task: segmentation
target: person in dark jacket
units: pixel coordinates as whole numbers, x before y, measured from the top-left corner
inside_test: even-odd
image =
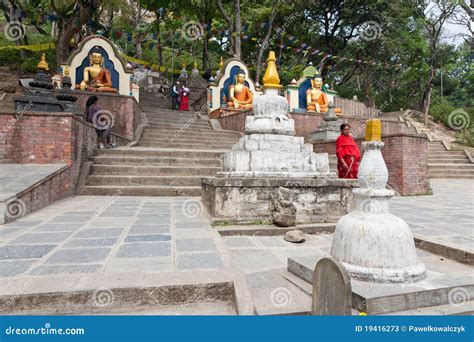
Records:
[[[97,96],[90,96],[86,103],[86,107],[84,115],[85,120],[90,123],[94,125],[96,131],[97,137],[98,148],[101,149],[108,148],[112,148],[116,146],[115,144],[111,142],[111,133],[114,120],[112,113],[108,111],[102,109],[97,105],[98,100]]]
[[[171,91],[172,105],[172,109],[177,111],[180,103],[180,94],[181,86],[179,81],[175,81],[177,82],[172,86]]]

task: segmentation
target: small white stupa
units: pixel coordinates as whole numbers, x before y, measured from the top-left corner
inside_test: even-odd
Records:
[[[418,262],[414,240],[410,228],[404,220],[389,213],[389,200],[395,193],[391,190],[386,189],[388,178],[388,171],[381,152],[384,144],[381,140],[381,123],[379,119],[368,120],[366,131],[366,140],[363,144],[365,152],[361,162],[358,175],[360,188],[352,190],[356,201],[356,209],[343,217],[338,221],[334,235],[331,254],[342,262],[351,277],[361,280],[384,283],[404,283],[422,280],[426,277],[426,269],[424,265]]]

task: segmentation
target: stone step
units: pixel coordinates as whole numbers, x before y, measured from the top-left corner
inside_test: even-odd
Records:
[[[87,178],[86,185],[89,186],[147,186],[149,185],[154,186],[201,186],[201,176],[127,176],[93,175],[91,175]]]
[[[181,111],[169,109],[162,109],[156,110],[156,108],[154,107],[146,107],[144,108],[148,108],[147,115],[150,115],[150,117],[154,117],[158,118],[165,117],[173,116],[186,117],[191,117],[195,116],[195,113],[191,111]]]
[[[223,136],[217,137],[213,135],[198,135],[200,136],[192,135],[188,135],[185,131],[184,133],[173,135],[168,136],[162,135],[142,134],[140,141],[155,141],[157,142],[164,141],[176,143],[213,143],[234,144],[238,142],[238,138],[234,137]]]
[[[384,315],[423,315],[427,316],[436,315],[444,316],[451,315],[474,315],[474,301],[468,301],[461,305],[443,304],[445,305],[432,306],[402,311],[392,312]]]
[[[428,151],[431,152],[440,152],[445,151],[449,152],[444,146],[440,146],[432,147],[428,146]]]
[[[188,158],[220,158],[225,151],[223,150],[202,150],[180,149],[151,148],[150,148],[130,148],[126,149],[97,150],[95,150],[95,156],[113,156],[136,157],[165,157]]]
[[[428,151],[428,155],[429,157],[442,156],[448,155],[453,156],[466,156],[465,152],[463,151]]]
[[[196,129],[203,130],[212,131],[212,128],[209,123],[195,124],[196,123],[191,124],[169,123],[157,123],[149,122],[148,125],[151,128],[159,128],[171,130],[192,130]]]
[[[224,149],[228,151],[230,151],[232,145],[224,146],[221,144],[212,144],[214,145],[206,144],[174,144],[168,143],[166,144],[150,142],[140,142],[139,145],[141,147],[146,147],[155,148],[153,147],[167,148],[174,149],[172,148],[183,149],[181,148],[188,149]]]
[[[165,119],[149,118],[147,118],[149,126],[160,125],[183,125],[185,124],[189,126],[206,126],[204,127],[210,126],[210,125],[209,121],[198,119],[197,120],[194,116],[189,118]]]
[[[207,140],[197,140],[175,139],[162,139],[148,138],[140,139],[139,144],[143,146],[148,145],[176,147],[189,147],[190,149],[197,148],[206,148],[208,147],[217,148],[229,149],[237,142],[233,141],[224,141],[216,139],[212,141]]]
[[[201,158],[185,158],[163,157],[130,157],[122,156],[124,157],[116,156],[96,156],[92,158],[93,164],[118,165],[143,165],[170,166],[205,166],[212,167],[210,166],[221,167],[221,158],[212,158],[207,159]]]
[[[202,190],[201,186],[178,187],[172,186],[150,186],[86,186],[79,190],[78,194],[81,195],[108,196],[113,196],[118,194],[122,196],[202,196]]]
[[[145,127],[142,133],[142,136],[147,136],[159,138],[161,137],[165,138],[172,137],[178,135],[185,134],[185,136],[195,138],[210,137],[210,136],[218,138],[232,138],[238,141],[242,135],[231,131],[209,130],[195,130],[197,129],[176,130],[160,129],[149,127]]]
[[[163,127],[149,126],[145,128],[144,132],[148,132],[154,134],[173,134],[171,135],[180,134],[184,132],[189,132],[189,134],[204,135],[229,135],[228,131],[218,131],[211,128],[187,128],[183,126],[167,127]]]
[[[428,158],[427,161],[428,164],[432,163],[437,164],[435,163],[446,164],[471,164],[468,158],[467,157],[463,158],[459,158],[454,156],[454,157],[433,158]]]
[[[470,170],[474,171],[474,164],[463,164],[457,163],[459,164],[437,163],[428,163],[428,169],[434,169],[432,170],[442,169],[460,171],[466,170]]]
[[[439,171],[433,172],[435,171],[429,171],[427,176],[431,179],[474,179],[474,174],[470,173],[449,172]]]
[[[193,167],[189,166],[185,167],[176,167],[168,166],[170,167],[154,166],[140,166],[118,165],[101,165],[91,164],[91,175],[107,175],[152,176],[172,175],[177,176],[213,176],[221,168],[217,167],[203,167],[197,166]]]

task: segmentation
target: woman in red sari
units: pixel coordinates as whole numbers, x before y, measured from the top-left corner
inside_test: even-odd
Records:
[[[358,147],[350,133],[350,128],[349,124],[345,123],[340,126],[341,135],[337,138],[336,143],[336,153],[338,161],[337,166],[339,178],[357,179],[359,162],[360,162],[360,152]]]
[[[180,99],[179,110],[182,111],[189,111],[189,103],[188,98],[190,91],[190,89],[185,86],[183,86],[180,91]]]

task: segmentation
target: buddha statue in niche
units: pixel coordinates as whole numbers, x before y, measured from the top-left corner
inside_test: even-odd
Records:
[[[328,108],[329,102],[326,94],[322,90],[322,86],[323,82],[322,77],[317,73],[311,81],[311,88],[307,90],[306,94],[307,112],[317,112],[319,113],[324,112],[328,112]]]
[[[117,89],[112,87],[111,74],[109,70],[103,66],[104,63],[104,59],[100,52],[93,50],[89,57],[90,61],[90,65],[84,68],[83,79],[79,86],[80,90],[116,93]]]
[[[252,104],[253,98],[252,93],[249,88],[245,84],[245,74],[244,70],[240,69],[236,76],[236,80],[235,85],[229,85],[229,102],[227,103],[229,108],[242,109],[252,109]]]

